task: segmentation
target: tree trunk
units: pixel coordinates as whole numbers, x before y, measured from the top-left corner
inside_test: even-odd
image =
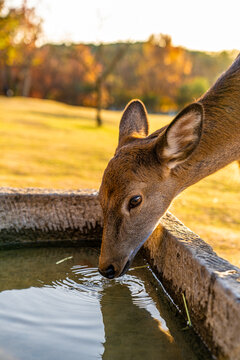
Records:
[[[104,84],[109,75],[113,72],[116,66],[126,52],[130,44],[129,42],[128,44],[120,48],[115,54],[112,60],[99,76],[96,82],[97,103],[97,112],[96,117],[97,125],[100,126],[102,125],[101,111],[102,109],[102,92]],[[103,46],[102,42],[99,46],[96,57],[96,61],[97,59],[101,64],[103,61]]]
[[[22,92],[22,96],[24,97],[28,97],[30,92],[31,84],[31,70],[32,69],[29,68],[25,69],[24,74],[23,87]]]
[[[4,64],[2,71],[2,89],[3,93],[5,96],[9,96],[10,86],[10,70],[8,65]]]
[[[100,76],[97,81],[96,85],[97,101],[97,112],[96,117],[97,125],[98,127],[102,126],[101,109],[102,111],[102,80],[101,76]]]

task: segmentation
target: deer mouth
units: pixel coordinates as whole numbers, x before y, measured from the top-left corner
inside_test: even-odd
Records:
[[[119,276],[119,277],[124,275],[124,273],[125,275],[127,271],[128,271],[131,264],[131,262],[132,261],[128,260],[125,265],[122,271]]]
[[[129,269],[136,255],[142,246],[145,241],[146,241],[148,237],[146,237],[146,239],[139,244],[130,254],[129,258],[124,267],[121,273],[117,277],[123,276]],[[149,235],[150,237],[150,234]]]

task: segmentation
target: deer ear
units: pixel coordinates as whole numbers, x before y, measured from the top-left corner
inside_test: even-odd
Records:
[[[175,167],[179,164],[185,161],[192,153],[196,148],[200,140],[202,131],[203,111],[202,105],[198,103],[193,103],[187,107],[181,112],[175,118],[166,129],[164,134],[157,143],[157,152],[159,159],[165,163],[169,169],[173,169]]]
[[[133,100],[129,102],[125,109],[122,117],[120,122],[119,131],[119,142],[118,146],[121,146],[128,141],[131,137],[136,136],[144,137],[148,135],[149,127],[147,116],[147,112],[145,107],[143,103],[139,100]]]

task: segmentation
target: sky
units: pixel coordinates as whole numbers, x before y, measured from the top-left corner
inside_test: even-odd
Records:
[[[213,51],[240,49],[240,26],[239,22],[240,6],[240,0],[203,0],[199,1],[189,0],[122,0],[118,1],[114,0],[27,0],[28,6],[36,6],[36,11],[43,19],[44,42],[53,42],[57,43],[68,42],[94,42],[139,41],[146,41],[151,34],[165,33],[171,36],[174,45],[180,45],[190,49],[198,50]],[[23,0],[7,0],[7,4],[14,6],[19,6]]]

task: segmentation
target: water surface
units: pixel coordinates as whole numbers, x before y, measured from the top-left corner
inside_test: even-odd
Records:
[[[183,331],[184,323],[169,306],[169,302],[158,283],[148,268],[131,270],[121,278],[116,280],[106,280],[97,272],[98,250],[90,248],[44,248],[40,249],[24,249],[0,251],[0,360],[84,360],[93,359],[116,360],[158,360],[183,360],[211,359],[203,345],[191,330]],[[140,256],[132,266],[137,266],[146,264]]]

